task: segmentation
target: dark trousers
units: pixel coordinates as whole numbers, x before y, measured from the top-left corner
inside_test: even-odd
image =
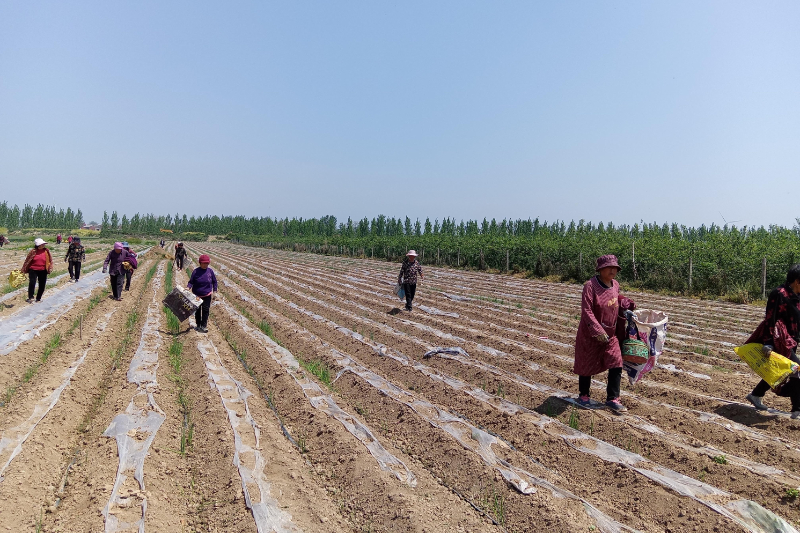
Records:
[[[176,266],[178,270],[182,270],[183,268],[184,259],[185,258],[176,256],[175,260]]]
[[[80,276],[82,262],[78,261],[74,261],[70,260],[68,264],[68,271],[71,279],[79,280]]]
[[[202,303],[197,309],[195,315],[195,319],[198,326],[206,328],[207,326],[212,296],[210,295],[202,298]]]
[[[621,385],[622,367],[618,368],[613,368],[608,370],[607,395],[607,401],[619,398]],[[579,376],[579,394],[582,396],[590,396],[590,389],[592,376]]]
[[[780,388],[776,393],[778,396],[791,398],[792,406],[792,411],[800,411],[800,379],[794,378],[789,378]],[[766,381],[761,380],[752,391],[752,396],[763,397],[771,388]],[[792,350],[789,359],[799,364],[800,362],[796,354],[796,350]]]
[[[28,298],[32,299],[34,295],[34,291],[37,281],[39,285],[35,300],[40,301],[44,292],[48,275],[47,270],[29,270],[29,275]]]
[[[412,302],[415,295],[416,289],[416,284],[403,283],[403,287],[405,292],[406,303],[405,307],[408,311],[412,309]]]
[[[125,280],[125,290],[129,290],[130,289],[131,279],[133,271],[134,270],[125,270],[124,276]]]
[[[124,274],[110,274],[110,281],[113,298],[120,298],[122,293],[123,285],[125,279]]]

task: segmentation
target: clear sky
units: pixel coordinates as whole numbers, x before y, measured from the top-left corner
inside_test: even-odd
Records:
[[[187,2],[169,1],[25,2],[0,0],[0,201],[80,207],[88,219],[100,219],[102,211],[311,217],[332,214],[342,219],[376,215],[420,217],[581,219],[631,224],[640,220],[696,224],[738,220],[737,225],[794,224],[800,209],[800,1],[718,1],[608,2],[586,1],[381,1]]]

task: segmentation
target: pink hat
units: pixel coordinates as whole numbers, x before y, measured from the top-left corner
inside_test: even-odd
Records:
[[[121,242],[115,242],[114,245],[114,250],[119,250],[123,249],[123,246]]]
[[[606,267],[615,267],[619,270],[622,270],[618,263],[616,256],[611,254],[601,256],[597,259],[596,266],[596,272]]]
[[[415,250],[414,251],[413,249],[406,253],[407,256],[412,256],[416,257],[418,255]]]
[[[203,263],[208,264],[210,264],[210,257],[207,255],[205,254],[201,254],[198,259],[198,263],[203,264]]]

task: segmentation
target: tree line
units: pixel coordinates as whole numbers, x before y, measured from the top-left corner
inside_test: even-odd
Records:
[[[82,213],[80,209],[74,210],[70,207],[65,208],[57,208],[53,206],[38,204],[34,207],[26,203],[21,209],[18,205],[10,206],[6,200],[0,203],[0,227],[7,227],[10,231],[27,228],[43,228],[61,230],[79,229],[84,222]]]

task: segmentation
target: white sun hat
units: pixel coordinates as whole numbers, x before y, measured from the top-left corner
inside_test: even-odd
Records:
[[[412,256],[416,257],[418,255],[415,250],[414,251],[413,249],[406,253],[407,256]]]
[[[36,238],[34,241],[35,246],[40,246],[44,244],[47,244],[47,242],[40,238]]]

